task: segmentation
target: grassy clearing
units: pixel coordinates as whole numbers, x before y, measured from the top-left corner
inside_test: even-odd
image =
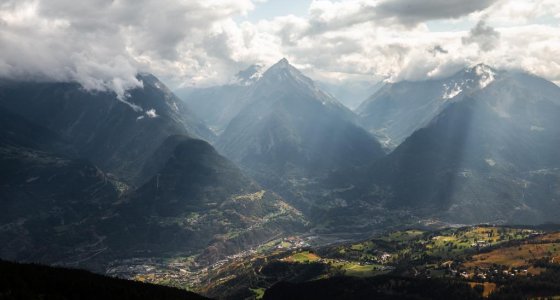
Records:
[[[399,231],[391,233],[389,235],[382,238],[380,239],[390,242],[403,242],[407,241],[412,240],[419,237],[425,233],[424,231],[418,230],[408,230],[404,231]]]
[[[357,263],[347,263],[349,264],[344,264],[341,269],[343,270],[345,275],[347,276],[362,277],[369,277],[373,276],[378,275],[382,266],[378,265],[361,265]]]
[[[280,246],[283,248],[288,248],[292,246],[290,243],[286,242],[281,242]]]
[[[359,251],[364,252],[362,251],[367,251],[371,250],[375,248],[375,244],[374,243],[370,241],[367,241],[365,242],[354,244],[351,245],[350,250],[355,251]]]
[[[320,257],[314,253],[308,252],[310,251],[304,251],[292,255],[284,259],[284,261],[290,262],[303,263],[315,262],[320,260]]]
[[[471,243],[464,240],[460,240],[454,236],[435,236],[426,246],[426,253],[432,256],[449,257],[462,254],[467,250],[472,248]]]

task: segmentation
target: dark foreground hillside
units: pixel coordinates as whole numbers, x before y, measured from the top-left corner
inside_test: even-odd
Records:
[[[413,278],[390,276],[381,276],[368,278],[348,277],[335,277],[327,279],[297,283],[281,282],[273,286],[265,292],[263,299],[268,300],[293,299],[373,299],[379,300],[398,299],[413,299],[417,300],[428,299],[487,299],[491,300],[532,299],[557,299],[560,292],[560,267],[547,265],[548,269],[540,275],[530,278],[523,277],[515,278],[503,283],[504,285],[494,292],[488,295],[485,294],[480,284],[463,282],[452,279],[437,279]]]
[[[268,300],[293,299],[419,299],[482,299],[481,293],[474,289],[470,288],[468,284],[449,280],[437,280],[404,278],[388,276],[380,276],[371,278],[341,277],[336,277],[324,280],[320,280],[301,283],[289,283],[283,282],[275,285],[265,292],[264,299]]]
[[[181,299],[208,299],[184,290],[103,276],[80,270],[56,268],[31,264],[19,264],[0,260],[0,299],[55,299],[59,300],[70,299],[117,299],[121,300],[132,299],[164,299],[168,300]]]

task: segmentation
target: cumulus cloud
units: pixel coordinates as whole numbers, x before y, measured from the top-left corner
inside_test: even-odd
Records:
[[[237,72],[254,64],[270,65],[282,57],[286,57],[306,73],[319,80],[340,82],[346,80],[415,80],[448,75],[467,65],[483,62],[498,68],[522,68],[555,81],[560,81],[560,64],[554,63],[560,55],[559,33],[560,4],[555,0],[424,0],[328,0],[312,1],[307,16],[289,15],[255,21],[249,21],[240,17],[254,9],[257,0],[169,0],[164,4],[156,0],[5,0],[0,2],[0,77],[35,80],[77,81],[89,90],[113,90],[122,101],[126,101],[127,90],[141,85],[136,76],[137,72],[152,72],[171,86],[206,86],[230,82]],[[549,24],[536,24],[535,18],[555,21]],[[439,27],[436,31],[432,28],[436,19]],[[463,30],[465,23],[473,27],[469,30]]]
[[[432,20],[445,19],[455,19],[476,12],[481,11],[493,5],[498,0],[425,0],[421,1],[413,0],[385,0],[381,1],[371,0],[353,0],[340,2],[326,1],[313,1],[309,9],[310,15],[310,21],[307,29],[306,34],[318,34],[369,22],[386,26],[397,26],[414,27],[420,23]]]
[[[558,23],[534,26],[532,16],[555,16],[554,1],[546,0],[523,0],[512,2],[507,0],[481,1],[358,1],[314,1],[311,5],[308,18],[277,18],[271,22],[276,31],[269,31],[273,36],[282,31],[281,50],[291,61],[311,75],[322,80],[340,81],[345,78],[383,78],[388,81],[415,80],[447,76],[466,66],[482,62],[501,68],[522,68],[556,82],[560,65],[548,63],[555,60],[553,53],[560,49],[556,36],[560,34]],[[509,22],[497,28],[487,25],[486,20],[501,24],[506,9],[510,4],[517,7],[508,12],[509,17],[514,14],[523,16],[518,23]],[[480,20],[470,31],[456,30],[458,23],[462,25]],[[438,20],[438,30],[432,30],[426,22]],[[527,41],[520,44],[520,40],[531,41],[532,52],[528,52]],[[285,34],[281,28],[289,28]]]
[[[493,49],[497,46],[500,37],[500,33],[490,26],[486,24],[486,20],[482,20],[477,23],[475,27],[470,30],[468,36],[462,38],[463,44],[477,44],[482,51],[489,51]]]
[[[498,0],[471,0],[467,1],[461,0],[426,0],[422,1],[412,0],[388,0],[379,4],[375,9],[379,18],[386,19],[391,19],[406,24],[412,25],[431,20],[456,18],[464,16],[468,14],[486,9]]]
[[[204,38],[216,33],[219,23],[254,8],[251,0],[215,0],[169,1],[164,4],[155,0],[94,0],[82,1],[60,0],[5,0],[0,5],[0,76],[24,80],[78,81],[87,90],[113,90],[121,100],[126,99],[126,90],[143,85],[136,76],[140,70],[161,70],[167,68],[184,76],[188,76],[210,64],[214,55],[218,61],[224,58],[205,51]]]
[[[553,18],[560,19],[560,1],[554,0],[520,0],[516,1],[500,0],[486,11],[479,13],[479,17],[483,15],[491,15],[493,23],[499,23],[505,25],[512,25],[527,24],[534,20],[541,18],[549,19]]]

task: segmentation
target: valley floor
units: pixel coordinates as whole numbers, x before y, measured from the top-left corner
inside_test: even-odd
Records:
[[[446,284],[465,284],[481,298],[497,298],[509,295],[522,295],[526,297],[545,297],[560,296],[560,281],[556,275],[560,275],[560,234],[556,228],[522,227],[509,227],[483,225],[433,230],[421,229],[411,229],[388,232],[355,242],[331,236],[310,235],[275,238],[260,246],[228,257],[204,268],[197,264],[196,257],[174,257],[164,260],[132,260],[119,262],[109,269],[108,274],[148,282],[189,289],[210,297],[225,299],[253,299],[266,298],[268,292],[282,282],[289,282],[297,289],[305,289],[305,282],[313,282],[336,278],[350,278],[359,279],[397,277],[405,281],[428,280],[442,281]]]

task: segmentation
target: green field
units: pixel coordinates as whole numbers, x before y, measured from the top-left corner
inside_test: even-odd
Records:
[[[302,251],[304,252],[299,252],[292,255],[284,259],[284,260],[289,262],[304,263],[315,262],[321,259],[320,258],[320,257],[315,254],[308,251]]]
[[[379,270],[384,266],[378,265],[362,265],[354,263],[350,263],[348,264],[344,264],[342,267],[343,272],[344,270],[344,275],[348,276],[361,277],[369,277],[381,274],[383,272]]]

